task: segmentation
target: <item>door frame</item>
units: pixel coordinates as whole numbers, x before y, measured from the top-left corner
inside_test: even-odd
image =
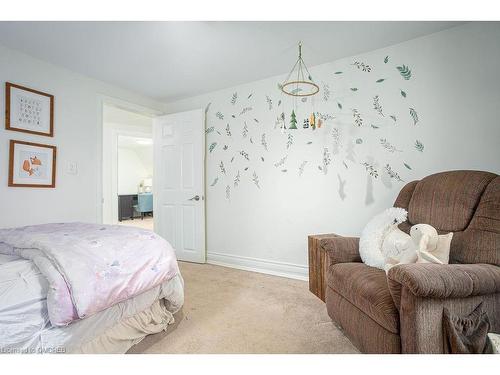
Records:
[[[98,181],[96,195],[97,197],[98,207],[96,207],[96,223],[103,223],[105,214],[104,207],[106,197],[104,195],[104,169],[103,165],[104,161],[104,141],[103,137],[104,129],[104,110],[105,106],[115,107],[123,110],[147,116],[152,118],[156,116],[160,116],[166,114],[165,112],[152,108],[130,102],[117,98],[101,94],[97,94],[97,120],[99,125],[97,128],[97,138],[100,145],[99,151],[100,155],[99,162],[97,167],[98,171]],[[117,134],[116,139],[112,142],[116,142],[114,146],[116,148],[114,157],[112,158],[117,159]],[[148,136],[152,137],[152,133]],[[115,138],[113,134],[113,139]]]

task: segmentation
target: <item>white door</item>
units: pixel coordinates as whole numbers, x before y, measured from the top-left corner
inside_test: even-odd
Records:
[[[202,263],[206,262],[205,239],[204,164],[205,150],[204,113],[202,109],[156,117],[153,122],[154,160],[154,224],[155,232],[170,242],[176,251],[178,259],[188,261]]]

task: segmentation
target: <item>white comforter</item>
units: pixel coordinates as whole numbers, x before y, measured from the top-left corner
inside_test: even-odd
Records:
[[[63,326],[71,323],[76,320],[83,319],[123,301],[140,294],[176,276],[179,272],[175,252],[167,241],[150,231],[136,228],[113,225],[102,225],[86,223],[57,223],[7,229],[0,229],[0,253],[19,256],[32,261],[47,280],[50,286],[47,290],[47,307],[52,325]]]
[[[80,320],[64,327],[55,327],[50,323],[47,308],[47,294],[49,286],[45,278],[31,261],[14,256],[0,255],[0,353],[15,353],[71,352],[77,350],[86,343],[99,336],[119,322],[144,310],[150,306],[158,299],[165,299],[168,310],[173,314],[182,307],[184,299],[182,278],[180,274],[169,280],[135,297],[119,303],[86,319]]]

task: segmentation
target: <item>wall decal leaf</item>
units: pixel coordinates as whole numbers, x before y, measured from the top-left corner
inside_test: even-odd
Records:
[[[268,150],[268,146],[266,138],[266,134],[264,132],[261,137],[261,144],[264,148],[267,152]]]
[[[237,174],[234,180],[234,186],[235,188],[238,187],[238,186],[240,182],[240,171],[238,170]]]
[[[324,84],[323,87],[323,99],[324,101],[328,101],[330,97],[331,92],[330,91],[329,86],[328,84]]]
[[[245,121],[244,124],[242,135],[244,139],[245,138],[246,138],[248,134],[248,127]]]
[[[217,142],[214,142],[210,144],[209,148],[209,152],[212,153],[212,152],[215,148],[217,146]]]
[[[273,102],[271,98],[267,95],[266,96],[266,100],[268,105],[268,109],[271,110],[273,109]]]
[[[350,88],[350,90],[356,92],[354,91],[358,91],[358,88]]]
[[[279,160],[279,161],[274,164],[274,165],[276,168],[280,167],[284,165],[286,161],[288,156],[284,156],[284,157]]]
[[[372,124],[371,127],[374,129],[378,129],[381,127]]]
[[[236,92],[234,93],[233,94],[231,100],[231,104],[234,105],[235,105],[238,98],[238,93]]]
[[[407,95],[405,91],[401,90],[400,89],[401,96],[404,98],[406,98]]]
[[[341,74],[344,72],[340,71],[338,71],[333,74],[339,75],[337,74]]]
[[[249,154],[243,150],[241,150],[240,153],[241,157],[242,155],[247,161],[251,160],[249,158]]]
[[[415,147],[418,151],[422,152],[424,151],[424,147],[423,143],[418,140],[417,139],[415,143]]]
[[[392,167],[388,164],[386,164],[385,169],[387,173],[391,179],[394,179],[400,182],[404,182],[404,180],[402,180],[398,173],[392,169]]]
[[[212,187],[216,185],[218,181],[218,177],[216,177],[213,181],[210,186],[212,186]]]
[[[366,167],[365,168],[369,175],[373,177],[378,178],[378,172],[375,167],[372,163],[365,162],[361,164]]]
[[[226,170],[223,162],[222,160],[219,165],[219,167],[221,171],[224,175],[226,174]]]
[[[405,80],[409,80],[411,78],[412,74],[412,73],[409,67],[403,64],[402,66],[398,66],[396,67],[400,74]]]
[[[241,110],[239,115],[241,116],[242,115],[248,112],[253,110],[253,108],[251,107],[246,107]]]
[[[403,151],[399,150],[393,145],[384,138],[381,138],[380,140],[380,144],[381,144],[383,148],[392,153],[396,152],[401,152]]]
[[[397,120],[396,116],[392,115],[390,117],[395,123]]]
[[[248,99],[250,99],[253,95],[253,93],[250,93],[247,98]]]
[[[286,147],[288,149],[293,145],[294,139],[293,135],[289,133],[287,138],[287,142]]]
[[[389,56],[386,56],[384,59],[384,63],[387,64],[389,60]]]
[[[415,126],[418,123],[419,119],[417,113],[414,108],[409,108],[409,112],[411,117],[412,117],[414,124]]]
[[[373,100],[373,105],[375,110],[382,116],[384,116],[382,107],[379,100],[379,96],[377,95],[376,95]]]
[[[412,169],[407,163],[403,163],[406,168],[410,170],[412,170]]]
[[[224,118],[224,116],[219,110],[216,114],[216,117],[220,119],[221,120],[225,119]]]
[[[301,177],[304,172],[305,166],[307,165],[308,161],[304,161],[300,164],[299,169],[299,173],[297,174]]]
[[[380,83],[386,80],[384,79],[379,79],[375,82],[377,83]]]
[[[259,177],[258,176],[254,170],[252,180],[257,187],[258,188],[260,189]]]
[[[359,70],[362,70],[364,72],[371,72],[372,69],[371,66],[362,62],[355,61],[352,65],[356,66]]]
[[[353,110],[352,108],[352,113],[354,120],[356,126],[361,127],[363,124],[363,120],[360,113],[359,112],[355,107]]]
[[[212,127],[207,128],[205,132],[207,134],[209,134],[213,132],[215,128],[213,127],[215,126],[210,126]]]
[[[339,109],[342,109],[343,107],[341,103],[339,102],[338,101],[337,105]]]

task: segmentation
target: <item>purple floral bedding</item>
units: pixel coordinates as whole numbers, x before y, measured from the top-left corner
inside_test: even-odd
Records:
[[[0,230],[0,253],[19,256],[33,261],[47,279],[50,285],[47,297],[47,306],[50,320],[53,326],[67,325],[76,320],[85,318],[150,289],[178,274],[179,270],[174,250],[168,242],[151,231],[131,227],[80,223],[60,223],[39,225]]]

